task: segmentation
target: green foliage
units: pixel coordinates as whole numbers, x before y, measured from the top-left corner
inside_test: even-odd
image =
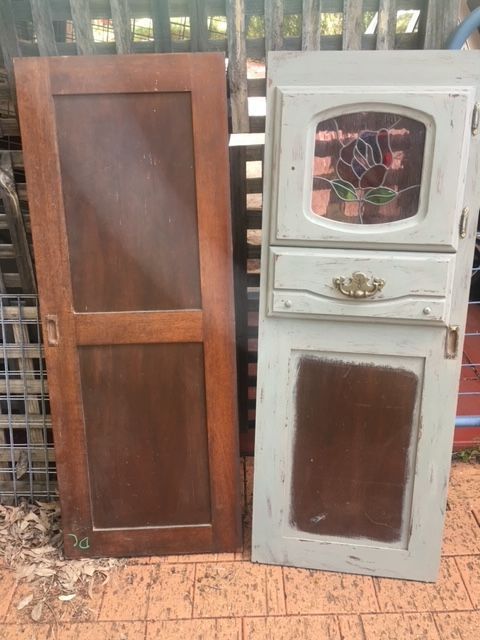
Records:
[[[377,12],[373,11],[368,11],[363,13],[363,21],[364,29],[367,29],[374,17]]]
[[[263,16],[250,16],[246,29],[246,38],[263,38],[265,35],[265,22]]]
[[[341,35],[343,27],[343,13],[321,13],[321,35]],[[284,15],[283,28],[283,37],[300,37],[302,26],[302,16],[298,14]],[[265,21],[263,16],[250,16],[246,28],[246,32],[247,38],[261,38],[265,37]],[[368,14],[373,14],[373,12],[368,12]]]
[[[321,13],[321,35],[341,35],[343,31],[343,13]]]
[[[133,37],[134,41],[148,41],[153,39],[153,28],[150,26],[144,26],[140,24],[135,23]]]
[[[480,448],[476,447],[478,448],[467,449],[454,453],[452,457],[454,460],[458,460],[463,462],[474,463],[480,463]]]
[[[396,31],[398,33],[405,33],[412,17],[415,12],[411,11],[402,11],[397,14]]]
[[[227,21],[225,16],[212,16],[208,18],[208,23],[209,39],[223,39],[227,37]]]
[[[190,17],[178,17],[176,18],[172,18],[170,23],[171,29],[171,36],[173,40],[184,40],[190,38]]]
[[[302,15],[285,15],[283,25],[283,37],[297,37],[301,36],[302,28]]]

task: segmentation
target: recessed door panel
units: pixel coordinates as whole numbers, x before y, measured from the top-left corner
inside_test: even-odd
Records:
[[[271,239],[274,244],[296,241],[313,245],[335,242],[376,247],[396,247],[407,250],[416,248],[454,250],[458,242],[453,223],[460,218],[463,187],[470,140],[466,126],[473,109],[475,93],[472,88],[460,86],[454,92],[447,86],[427,91],[387,87],[381,92],[372,88],[364,88],[361,95],[352,87],[286,87],[279,84],[271,94],[271,98],[279,108],[274,127],[283,144],[272,150],[279,171],[272,183],[271,215],[276,219]]]
[[[26,58],[16,61],[17,90],[42,311],[66,555],[135,555],[236,550],[240,536],[230,220],[228,214],[227,124],[224,57],[219,54]]]
[[[372,362],[328,356],[311,352],[292,352],[291,368],[295,368],[293,445],[290,493],[290,525],[299,532],[325,537],[334,536],[354,539],[366,543],[376,542],[405,545],[410,518],[411,465],[412,451],[418,425],[419,391],[423,377],[410,369],[394,367],[390,358],[377,358]]]
[[[258,562],[430,581],[435,580],[438,572],[473,248],[480,200],[479,137],[472,126],[480,85],[480,54],[472,52],[423,52],[344,52],[274,53],[269,60],[263,206],[264,229],[262,250],[252,556]]]
[[[84,346],[79,349],[80,373],[84,406],[86,441],[90,465],[90,479],[93,523],[95,527],[104,529],[152,526],[210,525],[211,517],[203,351],[201,344],[171,344]]]
[[[82,312],[188,309],[201,307],[200,276],[193,141],[191,92],[171,93],[58,95],[54,98],[66,228],[68,237],[74,310]]]

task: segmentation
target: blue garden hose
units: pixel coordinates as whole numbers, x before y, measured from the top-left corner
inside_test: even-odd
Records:
[[[471,34],[480,27],[480,7],[478,7],[455,29],[449,38],[446,45],[447,49],[454,50],[461,49]]]

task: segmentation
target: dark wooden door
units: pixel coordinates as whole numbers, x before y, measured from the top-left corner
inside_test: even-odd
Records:
[[[240,541],[232,284],[224,57],[218,53],[21,59],[16,61],[15,70],[43,323],[66,551],[69,556],[146,554],[234,550]]]

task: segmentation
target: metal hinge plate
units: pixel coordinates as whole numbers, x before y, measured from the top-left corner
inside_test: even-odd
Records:
[[[479,132],[480,118],[480,102],[476,102],[474,106],[472,117],[472,135],[476,136]]]
[[[468,207],[464,207],[461,214],[459,226],[459,235],[462,239],[466,237],[467,231],[467,225],[469,213],[469,209]]]

